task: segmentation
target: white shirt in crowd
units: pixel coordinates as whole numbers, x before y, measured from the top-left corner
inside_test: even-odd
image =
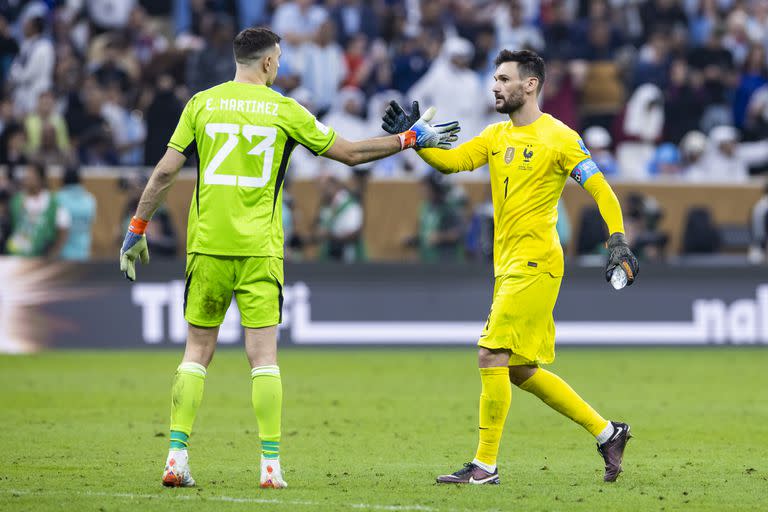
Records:
[[[452,64],[448,56],[444,54],[434,62],[425,75],[416,82],[406,96],[419,101],[423,113],[430,106],[435,106],[437,110],[436,118],[437,123],[459,120],[461,124],[461,130],[459,138],[454,147],[478,135],[485,128],[487,101],[477,101],[481,98],[492,98],[490,91],[484,89],[482,82],[477,73],[468,68],[460,68]]]
[[[303,11],[295,1],[289,1],[281,4],[275,10],[271,24],[273,30],[284,38],[281,44],[284,60],[291,63],[292,69],[301,67],[293,61],[301,58],[300,52],[302,45],[293,45],[289,41],[291,35],[298,35],[306,37],[316,33],[321,24],[327,19],[328,14],[324,7],[313,5]]]
[[[301,49],[302,61],[301,67],[302,84],[311,94],[312,101],[318,110],[325,110],[332,106],[337,95],[341,84],[347,73],[347,69],[342,48],[336,43],[332,43],[325,46],[320,46],[314,43],[308,43]]]
[[[41,36],[36,36],[22,42],[18,56],[14,59],[9,72],[9,80],[14,88],[13,94],[14,106],[18,113],[25,114],[32,112],[36,108],[38,98],[41,93],[52,88],[55,57],[53,44],[47,39]]]
[[[44,190],[35,196],[25,195],[23,199],[24,209],[30,219],[32,224],[37,224],[47,210],[52,199],[51,193],[47,190]],[[71,225],[71,217],[68,211],[64,208],[58,206],[56,213],[55,224],[58,229],[68,229]]]
[[[768,163],[768,141],[744,142],[738,142],[738,131],[732,126],[719,126],[712,129],[709,135],[709,142],[707,148],[695,168],[689,169],[686,178],[693,182],[721,182],[725,183],[744,182],[749,178],[749,167]]]
[[[330,228],[331,235],[336,238],[342,238],[353,234],[362,228],[363,218],[363,210],[360,204],[356,200],[347,205],[337,216],[334,222]],[[335,210],[350,199],[350,192],[342,188],[334,197],[331,204],[331,208]]]
[[[748,180],[750,167],[760,165],[768,162],[768,142],[764,141],[737,143],[733,152],[729,154],[716,147],[709,148],[702,157],[700,165],[690,169],[686,177],[690,182],[712,182],[733,183],[744,182]]]
[[[86,0],[86,6],[88,14],[95,24],[106,29],[120,29],[125,27],[129,20],[131,12],[137,3],[136,0]]]
[[[287,34],[309,34],[315,32],[318,28],[327,18],[327,11],[321,6],[314,5],[303,11],[299,7],[296,2],[290,1],[281,4],[276,9],[272,19],[272,29],[277,33],[284,36]]]

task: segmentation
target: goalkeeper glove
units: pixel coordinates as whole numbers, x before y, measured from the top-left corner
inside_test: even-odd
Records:
[[[399,135],[401,142],[401,147],[405,149],[411,147],[421,148],[434,147],[444,149],[450,149],[451,143],[458,140],[457,133],[461,130],[458,121],[433,125],[429,124],[436,111],[435,107],[430,107],[424,114],[420,115],[418,102],[414,100],[411,113],[407,114],[396,101],[391,101],[383,117],[382,128],[389,133]]]
[[[136,277],[135,266],[136,260],[138,257],[143,264],[149,263],[149,253],[145,234],[144,233],[149,222],[134,216],[130,224],[120,252],[120,269],[128,280],[135,281]]]
[[[612,234],[607,243],[609,254],[608,262],[606,268],[606,280],[610,282],[613,272],[617,267],[621,267],[627,275],[627,286],[631,285],[636,278],[639,272],[639,265],[637,259],[631,251],[628,245],[624,234],[618,232]]]

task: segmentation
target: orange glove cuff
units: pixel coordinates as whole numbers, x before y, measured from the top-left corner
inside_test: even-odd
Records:
[[[142,235],[144,234],[149,221],[138,218],[135,215],[132,219],[128,229],[131,232],[138,235]]]
[[[408,130],[397,135],[400,140],[402,150],[414,147],[417,143],[417,138],[415,130]]]

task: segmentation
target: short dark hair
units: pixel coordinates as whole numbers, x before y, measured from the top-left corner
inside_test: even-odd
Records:
[[[62,181],[62,185],[75,185],[81,183],[80,171],[78,167],[71,166],[66,168],[63,177]]]
[[[264,51],[271,48],[280,43],[281,39],[278,35],[269,29],[264,27],[248,28],[238,33],[233,42],[233,47],[235,59],[238,63],[247,64],[260,57]]]
[[[541,92],[545,79],[545,64],[543,59],[535,52],[528,50],[513,51],[502,49],[495,59],[494,63],[496,67],[506,62],[516,62],[518,65],[518,71],[521,78],[536,77],[539,81],[537,92]]]
[[[41,180],[44,187],[47,185],[47,168],[42,162],[38,161],[30,161],[27,165],[27,170],[32,172],[37,175],[40,180]]]
[[[34,16],[30,18],[29,17],[28,21],[32,26],[36,34],[42,34],[45,30],[46,23],[44,18],[41,16]]]

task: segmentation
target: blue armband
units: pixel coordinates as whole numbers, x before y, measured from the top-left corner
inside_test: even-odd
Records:
[[[583,187],[587,180],[592,176],[600,172],[599,168],[591,158],[586,158],[574,167],[570,174],[573,179]]]

